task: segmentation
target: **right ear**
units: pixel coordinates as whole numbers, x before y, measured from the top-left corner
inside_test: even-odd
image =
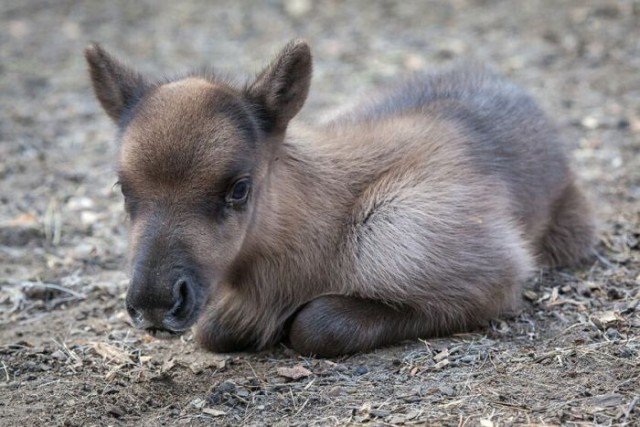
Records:
[[[123,64],[105,51],[100,45],[92,43],[85,50],[85,57],[87,61],[95,94],[105,111],[115,122],[119,122],[125,112],[137,103],[143,96],[150,86],[146,79],[139,73]]]
[[[293,40],[285,46],[273,61],[257,77],[255,82],[248,87],[247,95],[262,108],[269,126],[273,132],[284,132],[288,123],[301,109],[308,95],[312,72],[312,59],[309,46],[304,40]]]

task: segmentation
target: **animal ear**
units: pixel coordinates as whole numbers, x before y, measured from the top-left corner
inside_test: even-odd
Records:
[[[254,83],[250,85],[247,91],[248,97],[263,109],[268,129],[273,132],[285,132],[288,123],[301,109],[308,95],[312,72],[312,59],[309,46],[305,40],[294,40],[287,44],[272,62],[257,77]]]
[[[115,122],[119,122],[124,112],[139,101],[150,86],[142,75],[122,63],[110,55],[99,45],[94,43],[89,45],[85,50],[85,57],[89,66],[89,70],[95,94],[105,111]]]

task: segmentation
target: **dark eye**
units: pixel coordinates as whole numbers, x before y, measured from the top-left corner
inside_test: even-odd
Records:
[[[235,204],[241,204],[246,202],[251,186],[251,182],[250,178],[241,178],[234,183],[231,189],[228,193],[226,197],[227,202]]]
[[[131,195],[131,192],[127,186],[118,183],[120,186],[121,192],[124,198],[124,204],[125,210],[130,217],[132,218],[135,216],[137,205],[136,199]]]

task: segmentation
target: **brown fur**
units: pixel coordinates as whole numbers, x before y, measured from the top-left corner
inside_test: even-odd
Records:
[[[196,322],[198,342],[214,352],[264,348],[287,337],[294,348],[303,353],[329,356],[367,350],[403,340],[469,330],[518,309],[521,287],[536,265],[574,265],[589,255],[595,239],[591,210],[575,183],[556,131],[527,95],[518,88],[484,69],[465,68],[414,78],[359,105],[329,123],[310,129],[287,126],[305,102],[311,78],[311,56],[307,43],[295,40],[250,84],[239,88],[207,74],[152,85],[94,44],[86,52],[97,97],[111,117],[120,124],[122,137],[119,174],[132,222],[131,245],[133,276],[126,303],[137,324],[151,331],[182,332]],[[246,202],[228,201],[237,193],[242,177],[251,177],[252,185]]]

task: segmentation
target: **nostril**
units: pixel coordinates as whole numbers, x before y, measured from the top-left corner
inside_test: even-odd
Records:
[[[175,303],[169,313],[170,316],[177,320],[182,320],[189,314],[193,299],[190,281],[186,278],[182,277],[174,284],[174,293]]]

